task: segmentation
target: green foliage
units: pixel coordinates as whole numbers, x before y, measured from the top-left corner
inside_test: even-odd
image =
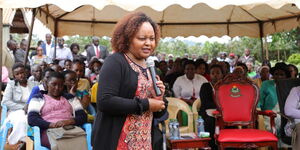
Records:
[[[298,65],[300,64],[300,54],[298,53],[294,54],[293,54],[288,58],[287,62],[291,64]]]

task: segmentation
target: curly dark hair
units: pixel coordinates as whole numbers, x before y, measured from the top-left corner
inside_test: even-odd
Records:
[[[155,43],[157,47],[160,37],[160,30],[158,25],[149,17],[145,14],[141,12],[135,12],[127,15],[120,20],[119,20],[114,29],[111,41],[111,44],[114,51],[119,52],[126,52],[129,48],[130,43],[133,37],[138,31],[143,22],[149,22],[153,28],[155,35]]]
[[[73,53],[73,48],[76,47],[77,47],[79,51],[80,49],[80,47],[78,43],[72,43],[70,47],[70,49]]]

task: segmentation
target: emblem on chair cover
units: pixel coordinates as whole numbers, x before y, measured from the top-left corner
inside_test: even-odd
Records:
[[[241,95],[240,93],[240,89],[238,87],[234,85],[231,89],[231,93],[230,96],[233,97],[240,97]]]

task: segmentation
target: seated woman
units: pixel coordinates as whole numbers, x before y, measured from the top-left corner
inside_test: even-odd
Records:
[[[47,129],[52,128],[57,128],[69,125],[74,125],[79,126],[87,122],[87,117],[78,99],[72,95],[63,93],[64,87],[64,77],[61,73],[55,72],[51,72],[48,79],[47,84],[48,94],[38,94],[34,96],[31,100],[29,104],[28,112],[28,121],[29,125],[34,126],[38,126],[41,130],[42,134],[41,135],[41,142],[43,146],[50,148],[51,146],[49,142],[48,137],[46,133]]]
[[[73,71],[66,71],[64,72],[63,72],[65,80],[65,92],[71,94],[77,98],[80,102],[84,110],[88,113],[87,110],[89,105],[91,101],[91,99],[90,95],[88,91],[84,89],[85,90],[78,90],[78,82],[77,74]],[[88,122],[93,123],[95,117],[89,114],[88,115]]]
[[[208,81],[210,81],[209,68],[208,64],[202,59],[198,59],[198,61],[197,59],[195,63],[196,65],[196,73],[201,75],[205,77]]]
[[[52,60],[45,55],[43,55],[43,48],[39,46],[36,48],[37,55],[33,56],[31,60],[31,63],[29,64],[34,65],[39,65],[43,62],[51,63],[49,62]]]
[[[293,141],[292,144],[293,149],[296,150],[300,149],[300,106],[299,108],[300,100],[300,86],[297,87],[294,87],[290,92],[289,96],[287,98],[284,109],[286,115],[294,119],[296,126],[294,130],[294,132],[297,134],[292,134],[293,137],[291,138],[296,139],[291,141]]]
[[[87,77],[89,77],[87,78],[91,81],[92,85],[96,83],[97,81],[97,76],[98,76],[100,71],[103,64],[102,62],[97,59],[93,59],[90,63],[88,69],[89,67],[90,72]]]
[[[293,64],[289,64],[288,67],[289,72],[290,70],[291,78],[297,78],[298,76],[298,68],[294,65]]]
[[[79,60],[74,60],[72,64],[71,70],[75,72],[77,75],[79,82],[78,80],[78,85],[77,90],[83,91],[84,90],[90,90],[91,86],[89,80],[88,81],[85,77],[84,79],[85,69],[85,63],[83,61]]]
[[[17,144],[20,141],[25,142],[25,138],[27,134],[27,123],[26,116],[24,110],[23,110],[29,96],[29,94],[34,85],[32,82],[28,81],[27,80],[25,73],[25,67],[24,65],[20,63],[15,63],[12,69],[14,80],[10,80],[7,84],[7,86],[4,92],[2,101],[2,105],[6,105],[8,109],[8,115],[5,121],[5,122],[9,121],[13,124],[13,129],[11,133],[8,138],[8,143],[11,145]]]
[[[188,60],[185,62],[184,69],[185,75],[178,77],[175,82],[173,86],[173,90],[175,97],[179,98],[184,101],[191,106],[192,106],[195,100],[199,98],[199,95],[200,89],[203,83],[208,82],[205,77],[204,77],[201,75],[195,73],[196,69],[195,66],[194,61],[190,60]],[[188,121],[187,117],[188,117],[186,113],[183,112],[182,115],[182,125],[185,126],[186,126]]]
[[[203,83],[207,82],[206,78],[201,75],[195,73],[196,69],[194,62],[195,61],[189,60],[185,62],[184,69],[185,75],[178,77],[175,82],[173,86],[173,89],[175,97],[179,98],[186,102],[191,106],[196,99],[199,98],[200,87],[201,87]]]
[[[212,109],[216,109],[216,106],[213,99],[214,90],[213,87],[218,81],[222,80],[223,76],[223,71],[222,66],[215,64],[210,67],[210,77],[211,81],[203,84],[200,90],[200,96],[201,104],[200,111],[198,112],[201,117],[202,117],[204,121],[205,131],[210,133],[210,136],[212,140],[210,141],[210,145],[212,148],[213,149],[217,149],[217,146],[215,145],[214,138],[215,124],[215,120],[213,116],[209,116],[207,113],[207,110]]]
[[[279,108],[277,95],[276,90],[276,82],[281,79],[285,79],[290,77],[290,73],[286,64],[282,62],[278,63],[277,63],[274,65],[276,66],[271,68],[270,72],[272,75],[274,80],[268,80],[263,82],[260,89],[260,96],[258,106],[262,110],[272,110],[275,112],[279,112]],[[276,115],[278,116],[275,118],[276,131],[280,129],[280,115]],[[270,131],[271,129],[270,124],[269,117],[264,117],[266,129]],[[281,132],[276,132],[279,133]]]
[[[263,66],[259,69],[259,73],[260,77],[255,79],[254,82],[259,86],[257,87],[261,88],[262,82],[265,81],[269,80],[270,78],[270,68],[267,66]]]

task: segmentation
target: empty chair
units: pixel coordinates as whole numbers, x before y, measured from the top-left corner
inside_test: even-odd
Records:
[[[194,131],[193,117],[193,113],[190,108],[188,104],[185,102],[177,98],[168,97],[166,98],[168,101],[168,109],[167,109],[169,113],[169,117],[167,121],[165,122],[168,124],[170,119],[175,119],[177,118],[177,114],[181,111],[180,110],[186,113],[188,117],[188,126],[185,126],[179,127],[180,131],[180,133],[189,133]],[[167,131],[168,133],[168,128]]]
[[[217,111],[213,112],[217,120],[216,125],[216,139],[219,146],[221,150],[229,147],[248,148],[256,148],[261,147],[270,146],[274,149],[277,150],[277,144],[278,138],[274,135],[276,130],[273,130],[273,133],[263,130],[255,129],[257,117],[257,113],[258,114],[266,115],[270,117],[272,129],[275,129],[274,123],[275,113],[271,111],[257,111],[256,108],[258,101],[259,94],[257,86],[253,82],[246,78],[246,77],[234,74],[230,74],[226,78],[220,82],[216,84],[215,89],[215,102],[217,106]],[[231,126],[232,127],[229,129],[225,127]],[[241,126],[244,128],[237,128]]]

